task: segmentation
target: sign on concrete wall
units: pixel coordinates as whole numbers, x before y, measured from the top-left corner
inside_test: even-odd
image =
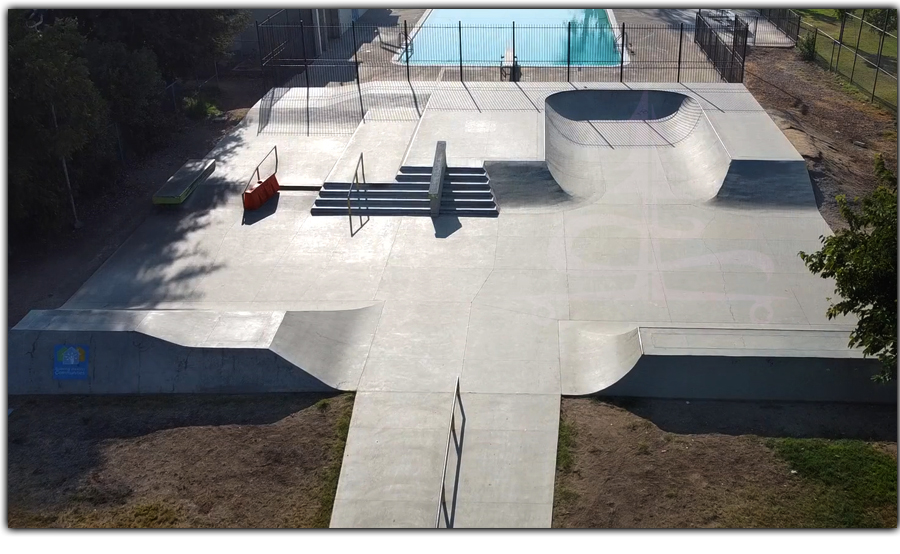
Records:
[[[88,372],[89,352],[88,346],[84,345],[71,345],[63,344],[54,346],[53,371],[53,378],[59,380],[85,380],[89,378]]]

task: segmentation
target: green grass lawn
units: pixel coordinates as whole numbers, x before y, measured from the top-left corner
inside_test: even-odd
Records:
[[[892,75],[880,73],[876,79],[875,65],[880,34],[873,32],[869,25],[864,25],[860,35],[860,21],[850,18],[844,28],[844,48],[834,42],[840,35],[840,22],[830,9],[813,10],[809,9],[796,10],[803,18],[802,36],[812,32],[811,27],[817,27],[819,31],[816,42],[816,48],[820,64],[840,74],[862,90],[867,98],[871,98],[871,94],[874,85],[876,98],[895,109],[897,108],[898,83],[896,76],[897,68],[897,39],[887,35],[882,53],[881,67]],[[859,37],[859,57],[854,56],[852,50],[855,46]]]
[[[798,439],[768,439],[765,444],[785,461],[802,483],[801,494],[781,495],[751,504],[750,509],[742,514],[753,526],[803,528],[864,528],[896,526],[897,500],[897,462],[891,455],[863,441],[846,440]]]

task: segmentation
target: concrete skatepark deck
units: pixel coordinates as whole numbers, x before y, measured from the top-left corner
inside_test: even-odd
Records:
[[[824,316],[835,285],[808,273],[796,252],[818,250],[820,236],[831,232],[817,210],[803,160],[742,85],[605,84],[499,83],[410,83],[408,90],[366,82],[362,92],[402,97],[402,117],[376,111],[335,134],[257,132],[258,107],[206,157],[216,159],[216,170],[182,205],[156,213],[58,310],[31,314],[10,331],[9,382],[12,393],[143,392],[168,390],[222,390],[236,383],[251,390],[358,390],[331,526],[433,527],[438,503],[454,383],[459,376],[465,428],[461,453],[447,465],[454,526],[546,527],[550,526],[560,394],[618,393],[651,396],[896,402],[896,391],[876,387],[867,380],[875,366],[845,345],[854,320]],[[374,217],[351,235],[345,217],[310,217],[314,192],[283,191],[245,221],[239,196],[250,171],[273,145],[279,145],[281,184],[314,185],[350,174],[358,151],[371,158],[388,151],[373,167],[381,175],[396,175],[400,165],[430,165],[437,140],[447,141],[448,165],[488,168],[501,212],[494,219]],[[93,357],[88,381],[53,381],[48,365],[54,343],[90,344]],[[316,90],[316,122],[328,117],[329,95],[343,103],[341,91]],[[288,92],[274,109],[297,110],[295,94]],[[159,387],[134,377],[159,371]],[[140,363],[139,370],[122,369],[121,361]],[[276,365],[278,379],[258,368]],[[796,385],[816,379],[815,388]]]

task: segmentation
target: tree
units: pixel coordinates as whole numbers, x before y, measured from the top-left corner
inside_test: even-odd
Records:
[[[123,43],[91,41],[84,47],[91,78],[109,105],[111,119],[117,123],[122,134],[130,145],[142,154],[160,145],[169,135],[174,124],[162,108],[165,84],[153,52],[145,47],[130,52]]]
[[[8,110],[9,210],[11,235],[56,228],[69,221],[67,192],[60,158],[71,160],[85,151],[98,149],[99,138],[109,123],[105,103],[90,78],[86,62],[81,54],[85,39],[78,33],[74,20],[59,20],[55,25],[30,26],[28,10],[10,10],[8,21]]]
[[[865,13],[865,20],[879,29],[886,29],[887,32],[893,32],[897,30],[897,9],[867,9]]]
[[[146,47],[156,55],[159,66],[168,81],[178,77],[191,77],[194,70],[199,66],[211,68],[215,58],[227,52],[235,37],[250,24],[250,11],[231,9],[85,9],[81,10],[56,10],[56,15],[73,17],[78,20],[79,28],[88,39],[103,42],[120,42],[133,52]]]
[[[842,299],[828,307],[827,315],[830,320],[838,315],[855,314],[859,320],[850,337],[849,347],[863,346],[864,355],[878,357],[883,369],[875,379],[886,383],[897,378],[897,178],[886,166],[880,154],[876,159],[877,189],[869,195],[863,198],[856,209],[850,206],[843,194],[837,197],[840,212],[850,226],[828,237],[821,237],[823,249],[811,254],[800,252],[800,257],[812,273],[835,279],[837,292]]]

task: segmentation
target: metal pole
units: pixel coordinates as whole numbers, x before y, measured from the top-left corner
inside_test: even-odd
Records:
[[[516,43],[515,38],[515,23],[513,20],[512,25],[512,50],[513,56],[511,72],[512,70],[512,81],[517,81],[516,69],[517,69]]]
[[[811,61],[815,62],[816,61],[817,51],[817,45],[818,27],[814,27],[814,49],[813,58],[815,58]]]
[[[408,30],[407,22],[405,19],[403,23],[404,28],[405,46],[406,67],[407,75],[408,82],[411,82],[410,75],[410,68],[409,61],[410,51],[410,46]]]
[[[571,21],[569,21],[567,25],[567,82],[570,82],[570,77],[571,55]]]
[[[302,17],[300,22],[302,49],[304,60],[304,77],[306,84],[306,118],[307,136],[309,136],[311,124],[310,119],[310,90],[308,57],[306,47],[305,32]]]
[[[683,35],[684,25],[683,21],[680,25],[679,43],[678,58],[677,75],[676,82],[680,82],[680,73],[682,62],[682,53]]]
[[[880,64],[882,56],[883,47],[885,40],[886,31],[887,23],[887,18],[889,13],[887,9],[885,11],[885,20],[883,24],[882,33],[877,59],[876,58],[875,76],[873,82],[872,96],[870,101],[874,101],[876,90],[877,85],[877,81],[880,69]]]
[[[832,39],[832,50],[829,62],[829,71],[832,71],[832,66],[834,59],[834,52],[835,46],[838,42]]]
[[[838,67],[838,73],[839,71],[839,65],[840,55],[842,48],[843,42],[843,37],[846,19],[850,16],[846,15],[841,22],[841,26],[838,39],[839,44],[838,49],[838,53],[837,58],[836,67]]]
[[[74,217],[74,225],[75,229],[79,229],[83,226],[78,217],[70,182],[70,178],[68,172],[65,157],[61,155],[60,157],[64,172],[69,197]],[[51,103],[51,109],[55,128],[58,134],[59,130],[55,110],[55,105]]]
[[[459,69],[460,83],[464,82],[463,73],[463,65],[462,42],[461,25],[461,21],[458,21],[458,32],[459,54]]]
[[[359,98],[361,119],[364,124],[364,116],[365,112],[363,104],[360,81],[358,56],[357,49],[358,48],[357,43],[355,29],[355,22],[351,22],[351,27],[354,46],[354,59],[356,71],[356,80]]]
[[[625,23],[623,20],[620,40],[621,44],[620,67],[620,82],[624,82],[624,66],[625,42]]]
[[[858,57],[858,52],[862,29],[864,24],[865,18],[864,20],[866,10],[864,8],[860,22],[858,35],[858,39],[854,51],[854,58],[850,77],[851,85],[853,82],[853,77],[854,75],[856,62]]]
[[[744,32],[744,42],[742,55],[741,66],[741,75],[740,82],[743,82],[743,80],[746,64],[747,47],[749,39],[749,24],[746,24]]]

